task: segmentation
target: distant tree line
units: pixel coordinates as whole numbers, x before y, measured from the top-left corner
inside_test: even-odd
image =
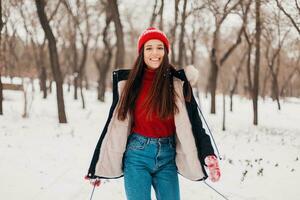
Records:
[[[130,68],[136,56],[136,45],[139,33],[149,26],[154,26],[166,32],[171,43],[170,61],[179,68],[189,65],[195,65],[199,70],[201,75],[196,88],[205,92],[210,99],[211,104],[210,113],[216,113],[216,94],[230,97],[230,110],[233,111],[233,98],[235,94],[251,98],[253,103],[253,124],[258,124],[258,99],[268,97],[277,102],[277,109],[281,109],[281,99],[285,97],[300,97],[300,33],[299,29],[300,19],[299,1],[263,0],[222,0],[218,1],[206,0],[179,0],[169,1],[159,0],[147,1],[151,8],[147,13],[144,7],[126,4],[126,1],[108,0],[93,1],[81,0],[56,0],[52,1],[42,0],[28,1],[22,0],[0,1],[0,50],[0,76],[37,78],[40,82],[40,89],[45,99],[51,90],[53,81],[56,85],[57,104],[59,123],[66,123],[67,119],[64,106],[64,92],[73,92],[75,100],[79,99],[79,92],[82,104],[82,108],[86,108],[84,90],[90,88],[92,82],[96,79],[99,101],[105,101],[105,91],[110,87],[111,71],[118,68]],[[2,102],[3,96],[1,78],[0,80],[0,113],[3,113]],[[64,91],[62,85],[68,83],[68,89]]]

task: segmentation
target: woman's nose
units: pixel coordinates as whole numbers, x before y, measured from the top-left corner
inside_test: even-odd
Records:
[[[152,54],[155,55],[157,55],[158,51],[157,49],[153,49],[153,50]]]

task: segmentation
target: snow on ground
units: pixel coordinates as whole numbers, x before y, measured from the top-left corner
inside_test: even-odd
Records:
[[[111,93],[107,92],[106,103],[101,103],[96,100],[97,95],[95,91],[85,91],[86,109],[81,109],[81,100],[73,101],[73,92],[65,93],[65,101],[68,124],[59,124],[57,118],[56,96],[51,94],[46,100],[42,99],[42,94],[35,92],[28,118],[22,118],[23,108],[23,96],[22,92],[4,91],[4,115],[0,117],[0,199],[11,200],[23,199],[28,200],[82,200],[90,198],[92,187],[83,178],[87,172],[93,151],[107,117],[111,101]],[[296,200],[300,199],[299,181],[300,177],[300,99],[288,99],[282,102],[282,111],[276,110],[276,103],[269,100],[259,102],[259,125],[255,127],[252,123],[252,102],[244,98],[234,96],[234,109],[233,113],[227,112],[226,131],[221,131],[222,121],[222,98],[218,95],[217,102],[217,115],[209,115],[209,99],[201,98],[201,107],[212,130],[222,158],[220,162],[222,176],[220,181],[216,183],[207,182],[231,200]],[[193,182],[180,177],[181,196],[182,200],[219,200],[224,199],[202,182]],[[104,181],[100,188],[95,189],[94,199],[117,200],[125,199],[125,194],[123,186],[123,178],[115,180]]]

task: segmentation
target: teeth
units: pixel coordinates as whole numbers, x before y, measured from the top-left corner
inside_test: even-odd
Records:
[[[149,60],[155,61],[159,61],[159,59],[151,59]]]

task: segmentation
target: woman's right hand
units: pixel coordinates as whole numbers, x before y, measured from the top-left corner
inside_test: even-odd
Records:
[[[99,187],[101,184],[101,180],[99,178],[91,179],[87,176],[84,177],[85,180],[89,180],[90,184],[94,186],[95,187]]]
[[[205,158],[205,163],[207,166],[209,170],[209,175],[210,173],[209,177],[212,182],[217,182],[220,178],[221,174],[217,158],[213,155],[210,155]]]

